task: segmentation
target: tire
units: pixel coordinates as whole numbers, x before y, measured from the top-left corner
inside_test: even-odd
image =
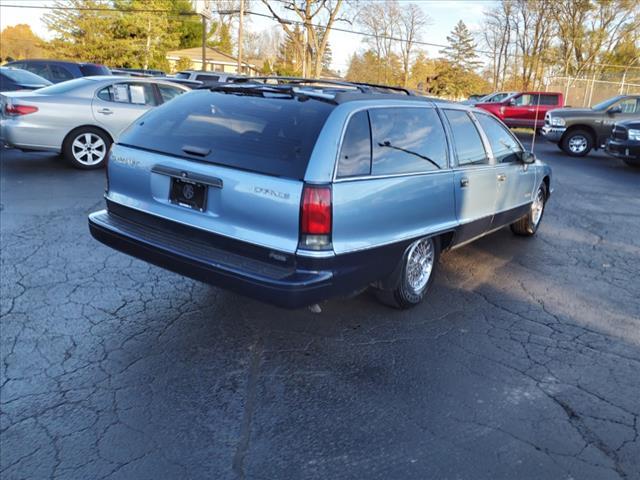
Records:
[[[624,159],[626,160],[623,160],[628,166],[633,168],[640,169],[640,160],[630,160]]]
[[[520,236],[533,236],[537,231],[542,220],[542,219],[547,198],[547,191],[546,184],[543,182],[537,191],[533,202],[529,211],[526,215],[510,225],[510,227],[513,233]]]
[[[385,304],[398,309],[406,309],[414,307],[421,302],[429,290],[433,282],[440,253],[440,243],[438,238],[429,237],[417,240],[408,247],[401,261],[401,271],[398,286],[390,290],[376,290],[378,300]]]
[[[563,137],[560,144],[563,151],[567,154],[574,157],[582,157],[587,155],[593,147],[594,143],[594,139],[590,132],[580,129],[570,130],[567,134],[566,133]]]
[[[73,167],[86,170],[100,168],[104,166],[106,157],[112,142],[110,136],[102,130],[94,127],[79,127],[68,134],[63,143],[62,150],[64,159]]]

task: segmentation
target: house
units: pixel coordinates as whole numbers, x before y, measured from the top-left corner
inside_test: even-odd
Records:
[[[187,67],[182,63],[180,69],[203,70],[230,73],[237,73],[237,58],[212,47],[206,47],[205,53],[206,57],[205,68],[202,68],[202,47],[195,47],[186,49],[170,51],[165,55],[173,72],[179,69],[175,66],[183,59],[187,59],[191,61],[191,65]],[[255,75],[259,74],[262,67],[256,60],[249,60],[242,63],[241,73],[248,75]]]

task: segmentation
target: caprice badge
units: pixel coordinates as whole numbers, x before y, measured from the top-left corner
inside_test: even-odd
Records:
[[[128,157],[126,157],[116,154],[112,154],[109,159],[109,162],[113,162],[132,167],[137,167],[140,165],[140,161],[136,159]]]
[[[254,187],[254,192],[261,195],[273,197],[278,198],[285,200],[287,200],[290,198],[290,194],[288,193],[276,191],[275,190],[261,187]]]

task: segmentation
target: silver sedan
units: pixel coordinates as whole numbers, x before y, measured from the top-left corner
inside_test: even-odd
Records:
[[[66,160],[77,168],[86,169],[98,168],[103,165],[110,146],[124,129],[149,109],[162,104],[190,89],[160,78],[139,78],[111,76],[93,76],[80,78],[57,84],[30,92],[8,92],[0,94],[0,140],[10,146],[26,150],[61,152]]]

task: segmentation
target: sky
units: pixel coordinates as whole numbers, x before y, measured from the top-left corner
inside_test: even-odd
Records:
[[[483,11],[495,5],[496,0],[412,0],[418,4],[429,17],[431,22],[424,30],[422,40],[430,43],[447,44],[446,38],[458,21],[462,20],[472,32],[478,35],[483,17]],[[15,8],[10,5],[47,7],[53,4],[53,0],[0,0],[0,28],[23,23],[30,25],[33,31],[39,36],[49,40],[52,36],[40,18],[47,10],[43,9]],[[342,32],[332,31],[330,39],[333,57],[332,68],[345,73],[351,55],[366,48],[361,36]],[[248,26],[250,30],[258,31],[271,28],[278,25],[275,21],[265,18],[252,16]],[[254,1],[251,9],[261,13],[268,13],[267,9],[258,1]],[[434,57],[439,56],[439,47],[423,47],[428,55]],[[360,29],[356,26],[346,26],[347,29]],[[401,5],[407,0],[400,0]]]

